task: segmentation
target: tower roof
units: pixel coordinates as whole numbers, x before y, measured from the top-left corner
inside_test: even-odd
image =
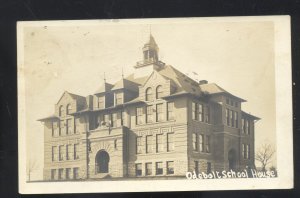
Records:
[[[157,44],[153,36],[152,35],[151,33],[150,35],[149,40],[144,46],[144,47],[157,48],[158,48]]]

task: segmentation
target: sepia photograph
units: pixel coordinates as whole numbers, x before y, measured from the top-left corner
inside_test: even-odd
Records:
[[[263,189],[280,189],[293,188],[293,160],[290,20],[289,16],[266,16],[264,17],[232,17],[90,20],[62,21],[22,21],[17,23],[18,72],[19,193],[35,193],[137,192],[146,191],[181,191]]]

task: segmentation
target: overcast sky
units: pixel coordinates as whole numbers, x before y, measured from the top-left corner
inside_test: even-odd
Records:
[[[38,160],[40,170],[43,168],[43,125],[36,120],[54,114],[54,106],[65,90],[79,95],[86,96],[94,93],[103,81],[103,75],[105,71],[107,81],[113,83],[121,78],[122,67],[126,76],[134,71],[133,65],[138,61],[142,60],[142,48],[144,43],[149,40],[150,24],[152,33],[160,49],[159,56],[162,61],[173,66],[184,73],[189,73],[192,78],[216,83],[226,90],[248,101],[242,105],[243,110],[261,118],[256,124],[255,141],[256,147],[267,139],[275,145],[275,95],[274,72],[274,31],[273,22],[266,21],[230,22],[220,22],[197,19],[189,20],[187,24],[182,20],[175,19],[162,22],[155,20],[148,20],[133,22],[115,20],[111,21],[101,21],[73,23],[61,23],[60,25],[30,26],[24,28],[24,64],[26,76],[25,82],[26,94],[26,113],[27,151],[29,158]],[[42,178],[42,170],[38,173],[36,178]],[[193,70],[198,76],[192,75]]]

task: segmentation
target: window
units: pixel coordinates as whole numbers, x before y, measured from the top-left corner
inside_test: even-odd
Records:
[[[90,141],[88,141],[88,151],[92,151],[92,146]]]
[[[68,104],[66,108],[66,114],[68,115],[72,112],[72,108],[71,104]]]
[[[117,127],[117,113],[114,113],[111,115],[112,117],[111,121],[112,120],[111,126],[112,124],[112,127]]]
[[[61,179],[59,180],[63,179],[64,169],[60,168],[59,170],[58,168],[58,179]]]
[[[143,164],[140,163],[136,164],[136,176],[142,176],[142,165]]]
[[[70,160],[70,153],[71,145],[69,144],[67,145],[66,146],[66,160]]]
[[[156,151],[158,152],[162,152],[164,150],[163,139],[163,134],[157,134],[156,137],[156,145],[157,143],[156,147]]]
[[[136,109],[136,123],[137,125],[142,124],[143,124],[143,107],[139,107],[137,108]]]
[[[153,110],[152,105],[148,106],[147,105],[146,114],[146,122],[149,123],[153,122]]]
[[[207,162],[207,173],[211,173],[211,162]]]
[[[52,122],[52,136],[57,136],[58,135],[57,132],[57,122]]]
[[[234,112],[234,117],[235,127],[238,128],[238,113],[236,112]]]
[[[197,120],[198,118],[197,119],[198,114],[197,116],[198,113],[198,111],[197,104],[194,102],[192,102],[192,118],[193,120]]]
[[[234,111],[230,110],[230,122],[231,120],[230,126],[233,127],[234,127],[234,121],[233,116],[233,112]]]
[[[78,144],[74,144],[74,157],[75,161],[77,159],[79,159],[79,144],[77,143]]]
[[[158,87],[157,85],[156,92],[156,99],[158,99],[162,97],[163,91],[162,87],[160,84]]]
[[[208,134],[206,137],[206,143],[205,141],[206,145],[206,152],[209,153],[210,153],[210,137]]]
[[[148,153],[152,153],[153,151],[153,136],[152,135],[148,135],[147,137],[146,135],[146,152]]]
[[[110,122],[110,117],[109,119],[110,115],[109,114],[105,114],[107,115],[104,115],[104,121],[105,125],[108,125]]]
[[[156,120],[157,122],[162,121],[163,121],[163,104],[157,104],[156,107]]]
[[[229,98],[226,98],[226,104],[230,105],[229,104]]]
[[[57,146],[52,146],[52,161],[56,161],[57,159],[57,152],[56,154],[57,150]]]
[[[136,140],[136,146],[137,144],[136,150],[137,154],[138,154],[142,153],[143,147],[142,141],[142,137],[137,137]]]
[[[71,134],[72,130],[72,120],[71,119],[67,119],[66,122],[66,134]]]
[[[118,105],[123,103],[123,93],[115,93],[115,105]]]
[[[242,154],[244,159],[246,159],[246,145],[244,144],[242,144]]]
[[[192,139],[193,149],[194,151],[198,151],[198,141],[197,134],[195,133],[192,134]]]
[[[195,172],[198,176],[199,170],[199,162],[198,161],[194,161],[194,168],[195,166],[194,170],[195,168]]]
[[[125,125],[124,124],[125,116],[125,112],[123,111],[121,111],[120,115],[121,119],[120,117],[121,121],[121,126]]]
[[[79,177],[79,168],[73,168],[73,179],[78,179]]]
[[[174,112],[174,102],[168,102],[167,105],[167,120],[174,120],[175,119]]]
[[[230,120],[229,113],[229,109],[226,109],[226,122],[227,126],[230,126]]]
[[[105,97],[101,96],[99,97],[98,98],[98,109],[100,109],[104,108],[104,98]]]
[[[59,116],[63,116],[64,114],[64,108],[62,104],[59,108]]]
[[[210,123],[210,110],[209,106],[206,106],[205,111],[205,121],[206,123]]]
[[[152,175],[152,163],[150,162],[151,163],[146,163],[146,175]]]
[[[167,174],[174,174],[174,161],[168,161],[167,164]]]
[[[80,122],[80,118],[75,118],[74,123],[75,121],[74,126],[74,134],[78,133],[79,131]]]
[[[59,126],[60,127],[59,130],[59,134],[60,136],[64,134],[65,133],[64,129],[65,130],[64,126],[65,127],[64,121],[62,120],[61,119]]]
[[[64,159],[64,145],[60,145],[59,148],[59,161],[63,161]]]
[[[203,104],[199,104],[198,106],[199,112],[198,113],[199,121],[203,122],[204,119],[203,112],[204,114],[203,109]]]
[[[173,151],[174,149],[174,133],[168,133],[167,136],[167,151]]]
[[[250,120],[249,122],[248,120],[248,127],[247,134],[250,134],[251,124]]]
[[[199,148],[200,152],[204,152],[204,135],[200,134],[199,137]]]
[[[248,134],[248,124],[249,124],[248,120],[245,120],[245,124],[244,129],[245,129],[245,133]]]
[[[72,168],[66,168],[66,179],[70,179],[71,169]]]
[[[114,149],[117,150],[118,144],[118,142],[116,138],[114,141]]]
[[[156,175],[162,175],[163,173],[163,163],[161,162],[156,162]]]
[[[56,169],[51,169],[51,180],[55,180],[56,178]]]
[[[238,107],[238,102],[235,102],[235,107]]]
[[[146,89],[146,101],[152,101],[153,99],[152,87],[151,89],[150,87]]]
[[[245,133],[245,119],[242,119],[242,133]]]
[[[246,159],[250,159],[250,148],[248,147],[250,147],[248,143],[246,146]]]

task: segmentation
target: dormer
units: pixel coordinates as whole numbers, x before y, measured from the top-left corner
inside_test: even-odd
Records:
[[[113,105],[115,106],[120,105],[133,99],[137,97],[138,95],[138,84],[132,81],[125,78],[123,78],[116,83],[115,83],[111,90],[113,94]]]
[[[112,84],[108,83],[104,80],[104,84],[94,93],[93,100],[93,104],[94,110],[100,109],[104,109],[108,107],[113,105],[113,100],[112,102],[113,94],[111,90],[113,86]]]
[[[55,106],[55,115],[58,117],[66,117],[70,115],[87,107],[86,97],[85,99],[85,97],[70,93],[66,91],[65,91]]]

